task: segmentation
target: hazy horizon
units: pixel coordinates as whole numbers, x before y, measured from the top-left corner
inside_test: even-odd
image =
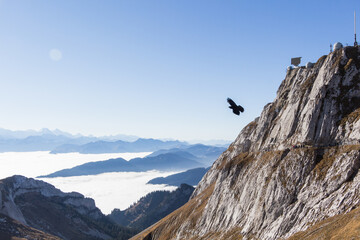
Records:
[[[96,135],[87,133],[71,132],[61,129],[58,128],[52,129],[45,127],[37,129],[9,129],[1,128],[0,126],[0,130],[3,130],[15,132],[22,132],[24,133],[29,132],[29,136],[33,136],[30,134],[33,132],[41,133],[43,131],[50,131],[54,133],[58,132],[59,131],[65,134],[70,134],[74,137],[78,136],[89,137],[104,138],[111,137],[115,138],[118,136],[122,137],[120,136],[131,138],[133,139],[130,141],[136,141],[137,138],[139,138],[157,139],[158,138],[150,137],[145,137],[133,135],[124,134],[120,133],[114,133],[110,135]],[[176,140],[180,141],[184,141],[189,143],[212,142],[219,142],[216,144],[226,144],[227,142],[231,142],[235,139],[195,139],[197,138],[191,139],[187,139],[167,138],[159,138],[159,140],[168,141]]]

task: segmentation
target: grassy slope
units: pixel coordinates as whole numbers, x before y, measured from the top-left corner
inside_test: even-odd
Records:
[[[344,239],[352,240],[356,240],[360,239],[360,207],[357,208],[345,214],[342,214],[331,217],[317,223],[309,228],[305,231],[296,233],[287,240],[310,240],[314,239],[321,240],[346,240]]]

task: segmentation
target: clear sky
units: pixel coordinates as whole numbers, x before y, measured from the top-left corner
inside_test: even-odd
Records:
[[[207,0],[40,0],[0,0],[0,127],[14,130],[25,129],[56,128],[73,133],[100,135],[125,134],[156,138],[168,138],[184,140],[203,139],[222,139],[233,140],[243,127],[259,115],[266,104],[275,98],[277,89],[284,78],[291,58],[301,56],[303,65],[309,61],[314,62],[329,51],[329,45],[338,41],[353,45],[353,13],[356,9],[359,14],[358,23],[360,33],[360,2],[356,0],[277,1]],[[228,96],[245,108],[245,112],[239,117],[231,113],[226,100]]]

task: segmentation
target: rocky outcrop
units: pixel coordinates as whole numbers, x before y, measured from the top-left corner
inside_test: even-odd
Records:
[[[75,192],[69,193],[64,193],[57,189],[53,186],[45,182],[21,176],[13,176],[0,181],[0,213],[27,228],[33,228],[49,234],[57,236],[62,239],[109,239],[119,237],[119,239],[126,239],[135,233],[135,231],[118,226],[109,219],[96,207],[93,199],[87,198],[80,194]],[[0,222],[0,227],[4,224]],[[5,233],[0,231],[0,234]]]
[[[103,216],[99,209],[95,205],[94,199],[86,198],[81,194],[76,192],[68,193],[64,193],[58,189],[48,183],[30,178],[28,178],[18,175],[0,181],[0,212],[22,223],[27,224],[21,210],[17,204],[15,200],[19,196],[31,193],[33,194],[36,193],[44,197],[51,198],[62,198],[64,203],[65,204],[73,207],[77,211],[81,214],[90,214],[96,219],[100,218]]]
[[[360,165],[360,72],[359,47],[347,47],[320,58],[312,68],[299,67],[288,71],[285,80],[281,83],[274,102],[267,104],[259,117],[245,127],[233,143],[215,162],[211,168],[205,175],[194,192],[191,199],[186,205],[132,239],[150,238],[155,239],[228,239],[232,237],[246,239],[285,239],[300,231],[304,231],[311,226],[330,217],[348,213],[360,204],[360,176],[358,172]]]

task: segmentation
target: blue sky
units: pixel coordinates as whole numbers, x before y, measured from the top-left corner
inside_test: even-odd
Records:
[[[329,44],[339,41],[345,44],[353,45],[353,11],[357,10],[360,24],[360,4],[356,1],[251,1],[229,0],[225,1],[203,0],[105,0],[61,0],[0,0],[0,127],[14,130],[25,129],[56,128],[73,133],[100,135],[127,134],[143,137],[168,138],[185,140],[234,139],[243,127],[259,115],[266,104],[275,98],[277,89],[284,78],[291,57],[301,56],[303,65],[309,61],[315,62],[319,57],[329,53]],[[229,96],[245,108],[245,112],[239,117],[231,113],[226,100]],[[51,59],[49,52],[55,49],[62,54],[57,60]]]

